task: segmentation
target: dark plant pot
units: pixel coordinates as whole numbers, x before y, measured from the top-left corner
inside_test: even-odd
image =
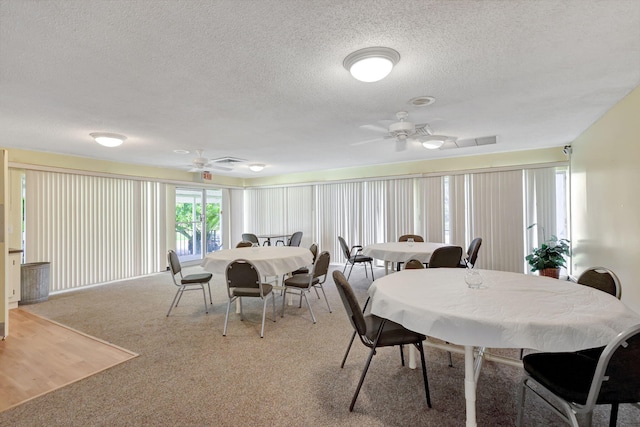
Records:
[[[558,279],[560,270],[559,268],[545,268],[547,269],[539,270],[539,275],[542,276],[552,277],[553,278]]]

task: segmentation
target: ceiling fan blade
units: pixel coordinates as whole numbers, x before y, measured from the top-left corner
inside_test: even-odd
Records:
[[[366,144],[374,142],[379,142],[384,140],[384,138],[375,138],[377,139],[373,139],[361,141],[353,143],[348,144],[352,146],[357,146]]]
[[[360,128],[377,132],[388,133],[388,129],[381,126],[380,126],[368,124],[360,126]]]
[[[234,169],[231,167],[220,166],[214,165],[209,165],[204,168],[208,169],[224,171],[231,171]]]

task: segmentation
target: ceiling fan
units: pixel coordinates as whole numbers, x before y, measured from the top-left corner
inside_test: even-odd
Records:
[[[433,149],[440,148],[446,141],[455,140],[455,137],[440,135],[434,135],[429,125],[425,123],[421,124],[415,124],[407,120],[409,114],[405,111],[401,111],[396,113],[397,122],[391,123],[388,128],[372,125],[364,125],[363,128],[386,133],[380,138],[357,142],[350,145],[359,145],[389,139],[395,139],[395,147],[396,151],[402,151],[406,150],[408,141],[416,141],[422,143],[427,148]]]
[[[196,151],[197,157],[192,160],[192,166],[189,172],[199,172],[212,170],[229,171],[233,170],[233,168],[229,166],[225,166],[220,164],[215,164],[218,163],[207,158],[203,157],[203,150],[199,149],[194,151]]]

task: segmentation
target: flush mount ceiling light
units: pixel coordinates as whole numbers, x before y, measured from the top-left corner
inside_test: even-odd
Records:
[[[116,147],[122,144],[128,137],[114,133],[96,132],[94,133],[90,133],[90,136],[93,137],[96,142],[104,146],[109,147]]]
[[[424,148],[431,149],[438,149],[447,141],[448,137],[441,135],[429,135],[431,136],[420,137],[419,140],[422,144]]]
[[[249,169],[254,172],[258,172],[262,171],[265,167],[265,165],[263,164],[251,164],[250,166],[249,164]]]
[[[391,71],[394,66],[398,63],[400,56],[398,52],[392,49],[384,47],[369,47],[354,52],[350,54],[344,59],[343,66],[351,73],[353,77],[360,81],[367,82],[376,82],[386,77]]]
[[[412,98],[408,103],[413,106],[418,107],[424,107],[433,104],[435,101],[435,97],[429,96],[421,96],[413,98]]]

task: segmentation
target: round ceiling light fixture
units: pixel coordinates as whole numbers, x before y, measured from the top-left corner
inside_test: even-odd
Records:
[[[419,140],[422,144],[424,148],[429,149],[439,149],[447,141],[448,137],[441,135],[429,135],[431,136],[420,137]]]
[[[250,166],[249,164],[249,169],[254,172],[258,172],[262,171],[265,167],[265,165],[263,164],[251,164]]]
[[[435,101],[435,97],[431,96],[421,96],[413,98],[408,102],[408,103],[413,106],[418,107],[424,107],[433,104]]]
[[[354,52],[348,55],[343,61],[343,65],[352,75],[356,79],[363,82],[375,82],[381,80],[387,76],[400,59],[399,53],[391,48],[383,47],[369,47]]]
[[[127,138],[126,136],[118,134],[113,133],[99,132],[90,133],[90,136],[93,137],[96,142],[104,146],[109,147],[116,147],[122,144]]]

